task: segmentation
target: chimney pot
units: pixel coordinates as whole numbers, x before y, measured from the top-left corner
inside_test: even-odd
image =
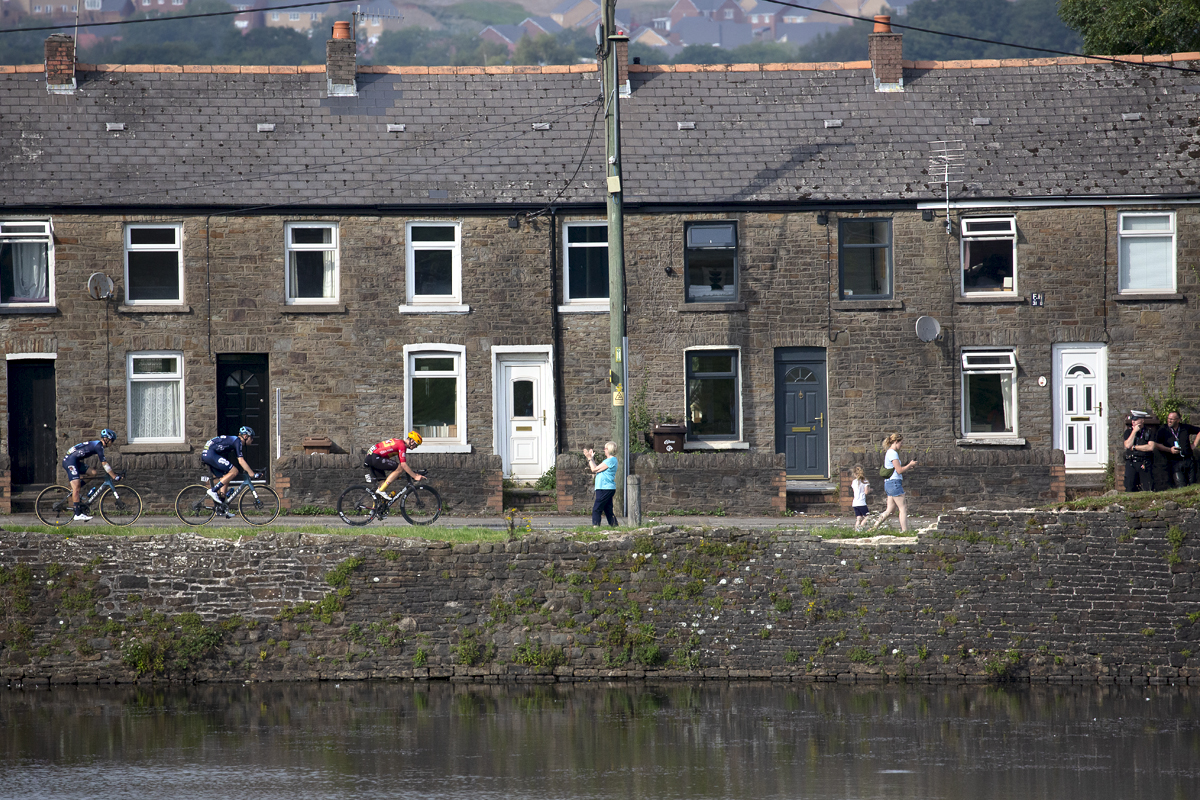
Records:
[[[332,34],[332,38],[336,40],[346,40],[351,39],[350,23],[346,21],[335,21],[333,25]]]
[[[874,15],[874,28],[873,32],[878,33],[891,33],[890,20],[890,15]]]

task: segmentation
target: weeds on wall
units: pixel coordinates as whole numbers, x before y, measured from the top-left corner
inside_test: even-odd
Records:
[[[1179,413],[1182,421],[1188,423],[1188,417],[1184,411],[1185,408],[1193,408],[1197,407],[1197,402],[1182,395],[1177,388],[1177,377],[1181,367],[1181,362],[1177,362],[1169,376],[1166,390],[1156,391],[1150,389],[1144,377],[1140,380],[1144,399],[1151,413],[1161,422],[1165,424],[1168,415],[1172,412]]]

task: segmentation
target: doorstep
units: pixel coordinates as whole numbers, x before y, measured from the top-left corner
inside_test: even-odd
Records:
[[[823,494],[833,492],[837,492],[839,487],[836,483],[828,480],[796,480],[790,479],[786,481],[786,491],[789,493],[812,494]]]

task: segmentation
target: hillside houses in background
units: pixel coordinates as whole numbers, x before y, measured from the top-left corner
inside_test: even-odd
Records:
[[[676,0],[665,16],[643,19],[624,9],[618,9],[617,19],[630,37],[631,42],[661,49],[670,58],[688,45],[703,45],[731,49],[758,41],[803,45],[822,35],[833,33],[854,21],[846,16],[868,17],[890,10],[903,15],[911,0],[823,0],[812,12],[780,6],[761,0]],[[601,19],[601,5],[595,0],[565,0],[545,18],[528,18],[518,25],[489,25],[480,34],[482,39],[504,45],[513,53],[523,37],[557,33],[564,29],[580,29],[591,35]]]

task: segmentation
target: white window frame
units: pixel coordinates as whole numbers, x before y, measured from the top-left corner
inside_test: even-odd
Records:
[[[684,450],[736,450],[749,449],[749,443],[746,437],[744,417],[745,396],[744,387],[745,365],[742,349],[739,345],[723,345],[705,345],[686,348],[683,352],[683,411],[685,420],[687,415],[688,389],[687,382],[689,373],[688,360],[692,354],[705,351],[731,351],[735,353],[737,368],[737,387],[738,400],[737,419],[738,433],[736,439],[693,439],[689,434],[685,439]]]
[[[685,223],[684,230],[684,302],[688,304],[703,305],[707,303],[734,303],[740,300],[740,274],[738,225],[736,220],[698,220]],[[732,297],[719,296],[715,297],[696,296],[692,298],[692,289],[694,285],[691,280],[692,255],[701,256],[706,252],[713,253],[731,254],[733,289]],[[732,232],[733,245],[729,246],[692,245],[692,231],[716,227],[729,228]]]
[[[186,438],[184,357],[182,351],[139,351],[127,353],[126,386],[126,403],[127,409],[126,420],[127,442],[131,444],[154,443],[186,443]],[[179,435],[174,437],[135,437],[132,415],[133,396],[132,385],[137,382],[148,381],[169,381],[177,381],[179,386],[178,395]],[[177,358],[178,370],[168,373],[155,373],[134,375],[134,361],[138,359],[153,359],[156,358]]]
[[[102,6],[102,0],[85,0],[85,10],[94,11],[101,10]]]
[[[179,223],[129,223],[124,226],[124,281],[125,301],[126,305],[170,306],[183,305],[185,301],[184,266],[183,259],[183,225]],[[178,272],[177,276],[178,296],[173,299],[155,299],[133,300],[130,297],[129,257],[130,252],[173,252],[177,253]],[[171,228],[176,231],[176,242],[174,247],[159,245],[131,245],[131,232],[136,229],[164,229]]]
[[[1174,211],[1159,210],[1155,211],[1120,212],[1118,216],[1118,294],[1174,294],[1177,290],[1177,257],[1176,215]],[[1124,246],[1125,242],[1141,238],[1170,238],[1170,262],[1168,266],[1169,284],[1165,287],[1142,288],[1126,287],[1128,267]],[[1138,231],[1124,232],[1125,220],[1146,217],[1166,217],[1168,221],[1168,229],[1151,231]]]
[[[403,347],[404,363],[404,431],[413,430],[413,418],[411,401],[412,393],[412,382],[415,371],[414,359],[423,356],[434,356],[451,357],[455,359],[456,397],[456,418],[457,436],[450,438],[425,437],[420,447],[420,453],[471,453],[472,449],[468,442],[467,429],[467,415],[466,346],[435,343],[409,344]]]
[[[1018,294],[1018,275],[1019,271],[1017,245],[1018,236],[1015,215],[997,215],[993,216],[963,217],[960,221],[960,293],[964,296],[988,297],[993,296],[1010,297]],[[977,289],[968,291],[965,281],[968,243],[972,241],[1011,241],[1012,245],[1012,286],[998,289],[982,290]],[[971,232],[971,226],[979,223],[1008,223],[1010,231],[1002,233],[994,231],[982,232]]]
[[[405,303],[399,307],[400,313],[469,313],[470,307],[462,302],[462,222],[457,220],[430,219],[408,221],[405,226]],[[415,296],[415,253],[424,250],[450,250],[452,254],[452,294]],[[426,226],[453,227],[455,234],[453,242],[426,242],[414,243],[412,239],[412,228]]]
[[[607,220],[577,220],[563,223],[561,232],[562,242],[562,291],[563,303],[559,308],[560,313],[585,312],[608,312],[610,308],[610,298],[571,298],[570,293],[570,251],[575,248],[608,248],[607,238],[604,243],[569,243],[569,229],[577,227],[599,227],[607,229]]]
[[[321,221],[313,222],[297,222],[285,223],[285,302],[289,305],[328,305],[338,303],[340,298],[340,233],[338,223]],[[291,258],[293,252],[333,252],[332,297],[293,297],[296,286],[292,286],[292,277]],[[292,239],[292,231],[297,228],[326,228],[332,231],[331,244],[293,244]]]
[[[961,430],[965,439],[1020,439],[1019,427],[1018,376],[1017,349],[1009,347],[981,347],[979,348],[962,348],[960,363],[960,386]],[[990,375],[1011,375],[1010,398],[1012,413],[1012,431],[970,431],[968,377],[972,375]],[[1005,363],[998,364],[983,362],[984,358],[990,359],[1003,358]]]
[[[0,243],[17,243],[44,242],[47,246],[47,300],[34,302],[0,302],[0,307],[16,309],[25,308],[47,308],[55,306],[55,252],[52,220],[43,219],[32,219],[11,218],[0,220]],[[43,230],[37,233],[13,230],[16,226],[25,227],[35,225],[43,226]]]

